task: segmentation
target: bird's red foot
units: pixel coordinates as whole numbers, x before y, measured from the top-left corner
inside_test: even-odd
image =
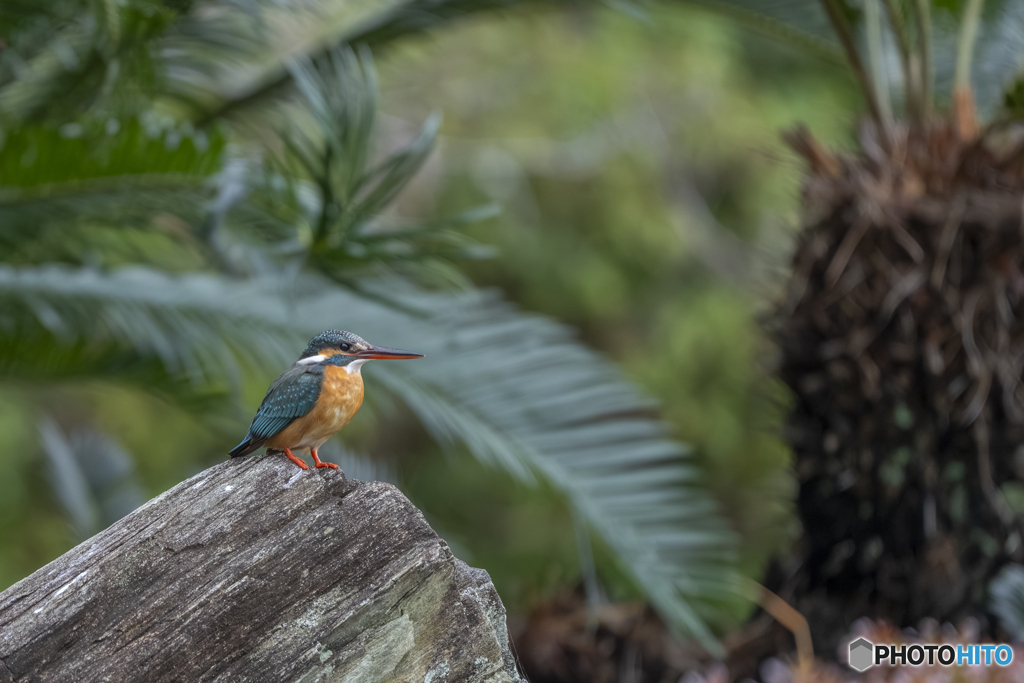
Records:
[[[339,469],[337,464],[326,462],[321,461],[318,456],[316,449],[311,449],[311,454],[313,458],[316,469],[325,468]]]
[[[306,463],[296,456],[294,454],[289,448],[284,449],[285,454],[289,459],[303,470],[307,470],[310,468]]]

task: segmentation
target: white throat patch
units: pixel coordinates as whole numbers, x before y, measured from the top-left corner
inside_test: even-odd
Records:
[[[358,359],[351,362],[344,366],[346,370],[349,374],[361,374],[361,365],[365,363],[371,359]]]

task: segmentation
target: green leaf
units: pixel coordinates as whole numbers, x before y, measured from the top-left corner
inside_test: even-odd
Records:
[[[984,7],[980,23],[971,73],[971,81],[980,112],[985,115],[1002,114],[1019,118],[1024,116],[1024,109],[1018,108],[1019,93],[1024,87],[1024,4],[1007,0],[989,0]],[[943,76],[949,78],[948,70]]]
[[[370,169],[370,147],[374,141],[377,98],[377,80],[371,57],[365,49],[358,57],[352,50],[337,49],[332,51],[316,63],[306,60],[291,65],[295,80],[317,131],[316,136],[288,131],[283,134],[289,148],[309,174],[319,190],[320,204],[315,247],[337,246],[358,229],[381,213],[416,174],[432,151],[441,119],[435,115],[427,121],[418,138]]]
[[[373,170],[364,178],[360,188],[364,195],[353,208],[350,220],[353,226],[360,225],[384,211],[419,171],[433,150],[441,120],[438,114],[430,117],[424,125],[419,136],[409,145],[399,152],[389,157]]]
[[[152,269],[134,267],[107,274],[87,268],[70,268],[54,265],[20,268],[0,264],[0,343],[14,344],[20,337],[37,338],[48,332],[58,344],[71,348],[81,345],[81,353],[87,357],[94,348],[105,354],[110,345],[159,362],[171,373],[183,374],[198,386],[235,381],[242,372],[241,359],[282,365],[291,360],[293,346],[304,336],[288,329],[286,303],[272,293],[264,300],[259,286],[239,287],[225,278],[197,274],[174,278]],[[1,367],[10,370],[26,367],[21,359],[8,356]]]
[[[67,436],[50,417],[40,420],[39,428],[43,449],[50,468],[50,480],[55,495],[75,529],[75,534],[79,540],[86,540],[144,503],[147,497],[135,474],[133,458],[110,437],[92,429],[79,429]]]
[[[104,118],[139,114],[147,109],[160,81],[159,53],[155,43],[175,20],[177,13],[163,3],[152,0],[124,0],[120,2],[58,2],[34,4],[51,6],[20,22],[27,30],[13,32],[9,54],[0,59],[0,123],[11,124],[28,121],[64,123],[88,115]]]
[[[377,109],[377,77],[369,54],[365,51],[359,55],[348,49],[334,49],[314,62],[308,59],[291,61],[289,67],[305,105],[304,110],[313,120],[319,137],[303,139],[305,149],[301,152],[304,163],[315,174],[337,172],[337,177],[333,179],[342,197],[351,198],[365,182],[364,176],[374,138]],[[326,146],[328,153],[319,164],[309,160],[318,159],[321,146]]]
[[[371,56],[365,50],[360,54],[339,48],[316,63],[304,59],[291,67],[306,108],[294,111],[282,136],[289,154],[279,165],[310,176],[310,199],[306,219],[314,231],[307,264],[339,282],[350,283],[353,272],[375,265],[384,265],[423,282],[464,287],[469,284],[446,259],[483,257],[486,252],[464,235],[453,229],[483,215],[478,209],[461,216],[412,229],[390,229],[378,219],[421,168],[432,151],[441,119],[436,116],[429,118],[416,139],[373,166],[369,155],[374,141],[377,94],[377,81]]]
[[[178,128],[132,119],[121,121],[113,120],[65,125],[61,128],[37,125],[28,125],[6,130],[0,138],[0,191],[7,191],[11,188],[25,188],[130,176],[174,175],[204,177],[219,170],[225,143],[221,137],[191,130],[190,126]]]
[[[85,251],[99,249],[99,244],[85,235],[97,224],[104,227],[151,228],[156,215],[177,216],[176,224],[183,224],[185,233],[176,239],[191,238],[192,228],[200,224],[215,193],[211,177],[222,169],[225,143],[221,136],[133,120],[68,124],[59,129],[31,124],[6,131],[0,143],[0,261],[31,261],[41,258],[77,260]]]

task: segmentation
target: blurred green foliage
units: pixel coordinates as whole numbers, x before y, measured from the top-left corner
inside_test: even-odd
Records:
[[[587,344],[615,358],[660,404],[676,436],[692,444],[707,484],[741,535],[740,564],[751,576],[792,537],[788,456],[778,432],[786,397],[770,376],[771,353],[755,316],[774,293],[796,217],[800,171],[777,137],[780,129],[805,121],[827,143],[846,146],[856,100],[847,78],[832,65],[808,61],[701,10],[653,4],[638,16],[582,5],[487,16],[393,45],[378,60],[382,90],[382,147],[424,158],[429,145],[408,143],[432,113],[443,112],[439,148],[385,215],[393,227],[497,204],[501,215],[476,223],[448,222],[477,243],[496,246],[497,258],[446,263],[474,243],[457,237],[396,240],[377,253],[380,238],[342,219],[346,242],[319,239],[317,212],[303,213],[304,186],[259,185],[230,229],[274,243],[276,257],[306,251],[306,265],[349,287],[351,269],[381,262],[423,266],[404,249],[433,255],[432,284],[498,286],[523,308],[556,317],[578,328]],[[227,139],[186,126],[186,136],[138,138],[137,132],[162,120],[139,116],[98,137],[79,129],[21,127],[16,134],[65,145],[103,138],[100,148],[69,153],[67,163],[39,164],[59,175],[33,179],[23,170],[47,144],[24,145],[0,171],[9,187],[75,179],[101,183],[108,170],[176,173],[174,188],[125,185],[98,204],[80,202],[77,194],[27,196],[3,230],[46,228],[3,260],[17,263],[63,262],[105,268],[142,261],[168,272],[231,271],[245,243],[211,248],[207,210],[225,190],[207,177],[229,152],[241,158],[269,129]],[[220,460],[236,439],[247,409],[215,402],[205,393],[176,396],[169,381],[156,396],[129,380],[41,388],[14,372],[4,382],[0,429],[8,446],[0,455],[0,587],[6,586],[67,549],[76,539],[49,487],[35,420],[39,413],[58,414],[63,427],[95,425],[136,456],[138,479],[149,496]],[[372,400],[345,431],[345,444],[394,460],[401,485],[465,560],[489,570],[508,607],[516,612],[580,578],[580,557],[565,493],[546,479],[534,487],[460,455],[465,446],[441,451],[395,396],[378,387],[372,369],[367,381]],[[33,74],[57,100],[25,98],[16,87],[0,93],[13,111],[60,117],[63,96],[89,110],[73,90],[60,90],[65,73],[43,69]],[[235,389],[250,410],[280,367],[250,359],[250,373],[206,387],[212,395]],[[614,596],[635,594],[636,584],[608,544],[594,540],[605,589]],[[298,154],[281,166],[314,179],[333,163],[309,152],[319,144],[281,136]],[[107,69],[124,55],[95,49],[82,43],[83,69]],[[135,115],[149,91],[142,87],[102,105]],[[720,628],[743,616],[749,606],[737,600],[710,617]],[[145,14],[150,3],[136,2],[147,22],[153,32],[166,29],[164,14]],[[85,220],[66,232],[53,204]],[[266,145],[269,167],[287,156],[279,140]],[[46,203],[53,226],[35,221],[31,201]],[[248,263],[250,269],[295,267],[286,260]],[[128,54],[141,49],[134,37],[115,43]],[[137,222],[139,210],[147,216],[145,231],[120,230]],[[372,198],[372,213],[384,208],[393,193]],[[339,207],[368,197],[355,186]],[[133,375],[168,379],[147,365]],[[133,167],[137,155],[154,161],[155,166]],[[105,34],[98,29],[87,37],[102,46]],[[23,143],[8,137],[8,152]]]
[[[524,306],[566,320],[582,330],[587,342],[615,357],[659,402],[679,438],[692,444],[706,468],[709,484],[743,537],[743,562],[754,577],[767,557],[795,537],[790,505],[794,492],[780,430],[787,397],[771,375],[772,351],[757,320],[780,286],[788,243],[797,225],[801,168],[781,142],[780,131],[803,122],[827,143],[848,149],[857,96],[840,70],[762,40],[713,15],[676,6],[649,7],[643,20],[610,11],[540,12],[512,19],[483,19],[398,50],[381,64],[386,110],[404,113],[445,109],[440,156],[406,202],[436,202],[442,207],[489,200],[502,204],[502,215],[469,231],[482,243],[497,245],[499,258],[469,267],[476,283],[500,286]],[[721,268],[713,261],[717,241],[750,259],[740,267]]]

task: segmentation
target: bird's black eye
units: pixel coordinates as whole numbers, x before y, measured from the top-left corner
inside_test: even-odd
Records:
[[[351,347],[351,345],[347,343],[342,343],[340,347],[342,351],[349,351]]]

